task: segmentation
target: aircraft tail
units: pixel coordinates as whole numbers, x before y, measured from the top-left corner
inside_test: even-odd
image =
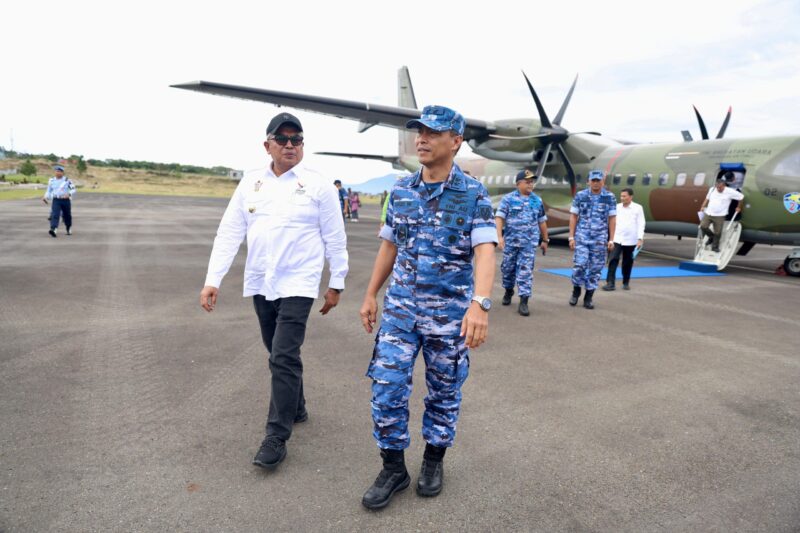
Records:
[[[408,67],[404,66],[398,70],[398,106],[408,108],[417,109],[417,105],[409,72]],[[399,141],[398,152],[400,157],[407,156],[416,158],[415,135],[412,131],[400,129],[399,132]]]
[[[401,170],[414,171],[419,168],[415,144],[415,134],[414,130],[398,129],[398,155],[379,155],[338,152],[315,152],[320,155],[384,161],[390,163],[394,169]],[[408,68],[404,66],[398,70],[398,106],[417,110],[416,100],[411,82]],[[376,124],[362,121],[359,125],[358,131],[363,132]]]

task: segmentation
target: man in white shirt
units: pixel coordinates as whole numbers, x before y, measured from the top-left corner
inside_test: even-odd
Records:
[[[700,227],[701,231],[707,236],[709,241],[713,241],[712,247],[712,251],[719,252],[719,243],[724,223],[732,200],[740,201],[736,209],[737,214],[741,212],[744,195],[740,192],[732,188],[727,187],[727,183],[724,177],[718,178],[715,186],[710,189],[701,207],[701,211],[705,213],[701,222]],[[713,224],[713,233],[708,227]]]
[[[271,395],[265,438],[252,463],[263,468],[274,468],[286,457],[286,442],[291,435],[293,423],[303,422],[308,419],[303,391],[301,348],[311,307],[319,291],[319,285],[326,258],[331,274],[324,305],[319,311],[324,315],[337,305],[348,269],[346,238],[337,192],[331,181],[302,165],[304,139],[300,120],[288,113],[279,113],[268,125],[264,145],[272,160],[272,165],[246,173],[237,187],[221,220],[212,251],[205,283],[200,295],[201,306],[210,313],[215,307],[220,284],[236,255],[242,240],[246,237],[248,250],[244,278],[244,297],[252,296],[261,329],[262,339],[270,354]]]
[[[629,282],[634,260],[634,251],[642,246],[645,227],[645,216],[641,205],[632,201],[633,193],[632,188],[624,188],[620,194],[621,203],[617,204],[617,214],[615,231],[613,236],[614,248],[610,255],[606,283],[603,287],[604,291],[615,291],[615,281],[616,271],[621,254],[622,258],[623,290],[630,290]]]

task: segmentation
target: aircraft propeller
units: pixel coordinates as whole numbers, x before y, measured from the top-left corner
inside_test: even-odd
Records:
[[[692,106],[696,115],[700,129],[702,138],[704,140],[708,140],[709,136],[704,122],[696,106]],[[727,128],[730,120],[732,111],[732,107],[730,105],[722,125],[715,139],[722,139]]]
[[[573,197],[577,189],[574,169],[562,145],[568,138],[570,134],[565,128],[561,127],[561,123],[577,82],[577,74],[566,97],[553,122],[550,121],[539,98],[528,77],[523,70],[523,75],[533,98],[539,115],[541,126],[540,132],[536,137],[540,138],[544,144],[544,148],[536,169],[537,180],[541,178],[550,153],[553,148],[558,152],[566,169]]]

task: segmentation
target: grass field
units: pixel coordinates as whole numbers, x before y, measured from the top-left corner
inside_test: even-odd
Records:
[[[162,172],[133,169],[99,167],[89,166],[83,176],[67,163],[65,174],[73,180],[78,187],[78,194],[97,193],[164,195],[229,198],[239,183],[224,176],[204,174]],[[35,160],[37,175],[27,178],[19,175],[7,176],[7,182],[19,183],[24,179],[29,183],[39,183],[46,184],[50,176],[49,172],[52,164],[45,160]],[[42,197],[44,190],[21,189],[0,187],[0,200]],[[361,194],[361,202],[367,204],[375,204],[379,202],[379,197]],[[4,167],[13,168],[22,162],[9,159],[2,162]]]
[[[78,194],[95,193],[166,195],[215,197],[227,198],[232,195],[237,183],[224,176],[214,175],[164,172],[89,166],[84,174],[80,174],[67,163],[65,173],[78,186]],[[44,160],[33,160],[37,167],[37,175],[26,178],[20,175],[6,176],[7,181],[11,183],[19,183],[24,179],[29,183],[39,183],[46,184],[50,176],[51,162]],[[19,189],[2,187],[0,191],[0,200],[42,197],[43,190]],[[22,162],[9,159],[2,162],[4,167],[13,168]]]
[[[44,190],[24,189],[12,189],[8,190],[4,189],[0,189],[0,201],[5,200],[11,200],[33,198],[42,198]]]

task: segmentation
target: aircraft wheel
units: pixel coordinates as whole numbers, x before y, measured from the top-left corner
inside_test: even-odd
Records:
[[[793,258],[787,257],[784,262],[784,269],[787,274],[796,277],[800,277],[800,258],[796,257]]]

